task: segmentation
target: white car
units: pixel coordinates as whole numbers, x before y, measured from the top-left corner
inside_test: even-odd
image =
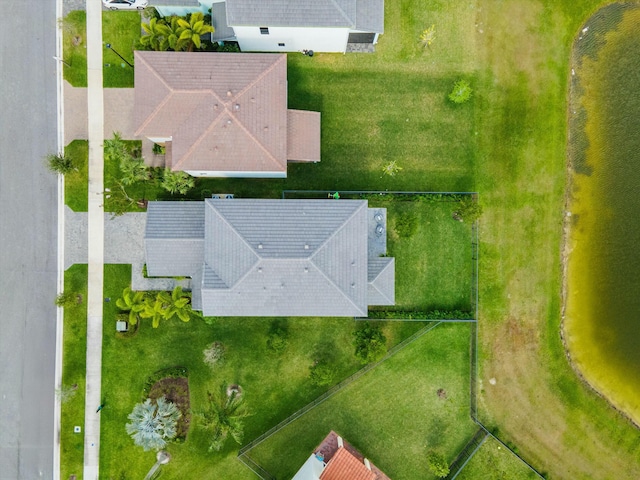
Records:
[[[106,8],[113,10],[142,10],[148,6],[148,0],[102,0],[103,6]]]

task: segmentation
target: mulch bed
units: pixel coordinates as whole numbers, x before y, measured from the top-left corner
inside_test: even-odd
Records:
[[[177,424],[177,433],[176,438],[181,439],[185,439],[189,429],[191,417],[190,414],[190,403],[188,379],[185,377],[167,377],[156,382],[151,388],[149,392],[149,398],[155,400],[163,396],[169,401],[175,404],[182,414]]]

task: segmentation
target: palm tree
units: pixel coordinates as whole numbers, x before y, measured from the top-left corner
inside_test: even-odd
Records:
[[[141,25],[144,32],[140,39],[140,45],[148,50],[165,51],[169,49],[169,44],[167,40],[166,27],[165,21],[161,19],[152,18],[149,23],[142,23]]]
[[[73,171],[77,170],[74,163],[72,159],[62,154],[49,154],[46,158],[47,166],[52,172],[64,175]]]
[[[221,450],[230,435],[240,445],[242,441],[244,432],[244,424],[243,419],[251,415],[247,410],[244,404],[244,399],[241,394],[238,387],[228,389],[224,382],[216,395],[209,393],[209,405],[208,411],[194,415],[199,419],[199,427],[210,432],[210,442],[209,451],[217,451]]]
[[[136,325],[140,314],[145,308],[144,299],[144,292],[133,292],[129,286],[123,290],[123,297],[116,300],[116,306],[121,310],[125,312],[129,312],[129,323],[132,325]]]
[[[205,34],[214,32],[214,27],[210,25],[206,25],[204,22],[204,16],[202,12],[193,12],[189,18],[189,22],[183,19],[178,19],[178,23],[182,29],[180,35],[179,39],[190,41],[187,45],[187,51],[193,51],[193,47],[200,48],[201,44],[200,37]]]
[[[159,397],[154,405],[149,398],[143,403],[136,404],[132,412],[128,417],[131,423],[126,424],[126,431],[133,439],[135,444],[141,446],[145,451],[162,448],[167,445],[167,440],[173,439],[177,433],[177,422],[181,415],[180,411],[173,403],[166,401],[164,397]]]
[[[164,311],[164,318],[168,320],[176,316],[184,322],[189,322],[191,315],[191,308],[190,297],[186,294],[183,293],[181,286],[176,286],[171,294],[171,304]]]
[[[162,182],[161,184],[163,188],[172,194],[179,193],[184,195],[195,186],[195,181],[193,177],[184,172],[174,172],[167,168],[164,172]]]
[[[171,306],[172,302],[171,296],[166,292],[159,292],[154,299],[145,299],[144,307],[140,313],[140,317],[145,318],[152,318],[152,328],[158,328],[161,319],[166,318],[167,312],[166,314],[167,309]]]
[[[179,23],[179,17],[172,15],[168,23],[165,22],[162,27],[165,37],[167,44],[167,49],[171,49],[175,51],[180,51],[186,49],[188,46],[189,41],[186,39],[181,39],[180,37],[183,29]]]

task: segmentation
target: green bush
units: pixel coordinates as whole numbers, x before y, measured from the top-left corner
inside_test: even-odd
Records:
[[[387,350],[386,345],[386,339],[379,325],[373,325],[366,321],[364,325],[353,333],[354,337],[355,355],[363,364],[371,363],[379,360],[385,355]]]
[[[312,383],[317,386],[324,386],[331,385],[333,381],[336,371],[336,369],[329,364],[324,362],[318,362],[310,367],[310,379]]]
[[[283,353],[286,348],[288,344],[288,334],[284,329],[280,328],[276,328],[269,332],[267,340],[267,348],[271,351],[277,354]]]
[[[396,220],[395,225],[395,230],[399,237],[404,238],[409,238],[414,235],[417,230],[418,224],[418,218],[416,214],[413,210],[408,210],[399,214]]]
[[[472,89],[468,82],[464,80],[460,80],[455,83],[452,91],[448,97],[450,101],[457,104],[461,104],[467,101],[471,98],[472,93]]]
[[[430,471],[432,473],[439,478],[446,478],[450,471],[449,466],[445,459],[443,455],[433,451],[430,451],[427,455],[427,464]]]
[[[435,310],[427,311],[401,310],[372,310],[368,312],[368,318],[377,319],[397,319],[420,320],[450,320],[473,319],[474,317],[473,313],[469,311],[459,310]]]

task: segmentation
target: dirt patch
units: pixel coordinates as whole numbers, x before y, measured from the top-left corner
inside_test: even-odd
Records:
[[[149,398],[156,400],[163,396],[169,401],[175,404],[182,414],[178,421],[176,438],[184,440],[189,430],[191,417],[190,412],[190,401],[188,379],[185,377],[168,377],[157,381],[151,388],[149,392]]]

